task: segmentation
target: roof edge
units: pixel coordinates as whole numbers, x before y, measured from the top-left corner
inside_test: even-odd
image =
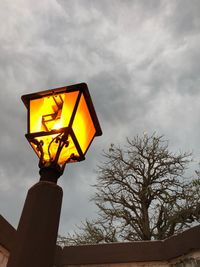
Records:
[[[140,241],[120,243],[99,244],[93,245],[69,246],[65,247],[60,251],[59,256],[55,258],[57,266],[68,265],[100,264],[122,263],[139,262],[162,261],[166,261],[180,256],[188,253],[194,250],[200,249],[200,244],[199,240],[200,232],[200,224],[179,234],[164,240],[152,241]]]

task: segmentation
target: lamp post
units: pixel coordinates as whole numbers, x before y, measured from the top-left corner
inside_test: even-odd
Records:
[[[39,158],[40,177],[40,181],[29,189],[22,213],[17,230],[16,240],[10,255],[7,267],[53,267],[57,235],[58,230],[62,198],[62,191],[61,187],[57,185],[57,180],[64,173],[65,165],[68,163],[81,161],[85,159],[85,155],[89,147],[95,136],[101,135],[102,133],[90,95],[86,84],[82,83],[65,87],[48,90],[22,96],[22,100],[26,107],[28,112],[27,119],[28,124],[26,137]]]

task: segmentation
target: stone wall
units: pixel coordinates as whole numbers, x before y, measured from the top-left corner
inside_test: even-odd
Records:
[[[13,243],[15,239],[16,230],[0,215],[0,267],[6,267],[9,256],[9,251],[12,249]]]
[[[6,267],[9,255],[8,249],[7,251],[4,247],[3,247],[0,245],[0,267]]]
[[[169,266],[172,267],[200,267],[200,250],[196,250],[196,251],[191,252],[187,254],[172,260],[169,262]]]

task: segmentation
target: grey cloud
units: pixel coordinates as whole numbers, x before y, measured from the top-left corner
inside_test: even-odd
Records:
[[[165,21],[167,22],[166,26],[169,27],[170,31],[174,36],[176,38],[186,38],[191,35],[199,34],[200,19],[199,15],[200,9],[200,2],[197,0],[193,0],[189,1],[185,0],[176,0],[178,1],[171,2],[171,11],[167,20]]]
[[[198,32],[199,18],[198,14],[199,6],[199,1],[128,1],[91,1],[54,0],[38,2],[30,0],[26,1],[17,0],[11,4],[3,0],[1,4],[0,13],[3,22],[0,32],[0,76],[1,80],[0,105],[0,211],[5,217],[16,225],[21,211],[26,192],[31,185],[38,181],[38,160],[25,138],[26,126],[26,110],[20,99],[20,95],[32,92],[80,82],[87,82],[90,90],[103,131],[103,136],[95,139],[86,156],[86,161],[79,164],[69,165],[59,183],[64,189],[64,198],[60,229],[61,233],[66,233],[87,216],[92,218],[95,214],[95,208],[89,201],[89,197],[93,194],[93,190],[89,185],[95,182],[96,175],[95,170],[101,158],[100,153],[112,142],[123,144],[126,136],[131,137],[144,131],[165,134],[171,140],[172,148],[195,148],[198,157],[198,142],[200,130],[198,117],[199,111],[199,36]]]

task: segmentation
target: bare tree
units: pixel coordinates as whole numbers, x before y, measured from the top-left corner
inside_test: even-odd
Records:
[[[93,199],[99,210],[98,219],[91,221],[86,220],[80,228],[82,230],[66,237],[66,244],[104,243],[122,241],[151,240],[164,239],[179,232],[188,228],[196,222],[200,222],[200,184],[197,179],[192,181],[183,177],[191,158],[191,153],[173,153],[168,150],[168,141],[164,140],[164,136],[157,136],[154,134],[151,136],[145,135],[141,137],[137,136],[132,140],[127,139],[126,147],[122,148],[112,144],[107,152],[103,154],[105,161],[98,168],[98,174],[97,183],[93,186],[97,189]]]

